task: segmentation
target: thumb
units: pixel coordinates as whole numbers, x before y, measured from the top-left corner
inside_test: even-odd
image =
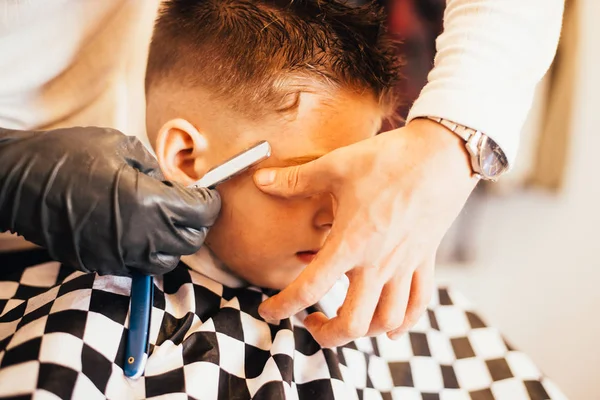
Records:
[[[282,197],[305,197],[324,192],[331,191],[333,181],[334,177],[331,168],[327,168],[327,155],[320,158],[302,165],[279,168],[267,168],[259,169],[254,175],[254,180],[257,187],[266,193]]]

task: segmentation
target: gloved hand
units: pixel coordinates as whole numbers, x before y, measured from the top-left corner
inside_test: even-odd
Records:
[[[192,254],[200,248],[220,209],[220,197],[216,191],[205,189],[188,189],[180,185],[164,181],[156,161],[136,138],[126,136],[116,130],[92,127],[79,127],[43,132],[12,131],[0,129],[0,232],[8,230],[23,236],[28,240],[47,249],[54,259],[86,272],[96,272],[100,274],[129,275],[132,270],[154,275],[164,274],[175,267],[181,255]]]

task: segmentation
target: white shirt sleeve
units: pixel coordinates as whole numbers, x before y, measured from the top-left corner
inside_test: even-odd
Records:
[[[428,82],[410,111],[407,122],[417,117],[430,116],[441,117],[483,132],[499,144],[512,166],[517,153],[520,132],[530,108],[536,86],[548,69],[555,55],[561,29],[564,0],[448,0],[444,18],[444,31],[436,41],[437,51],[434,66],[428,77]]]

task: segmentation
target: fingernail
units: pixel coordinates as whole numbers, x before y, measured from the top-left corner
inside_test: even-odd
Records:
[[[273,321],[275,320],[270,313],[263,311],[263,307],[259,307],[258,312],[262,319],[263,318],[265,321],[270,322],[268,321]]]
[[[393,332],[395,333],[388,334],[389,339],[394,340],[394,341],[399,339],[405,332],[406,331],[396,331],[398,332]]]
[[[275,179],[275,171],[259,171],[255,176],[257,184],[265,186],[273,183]]]

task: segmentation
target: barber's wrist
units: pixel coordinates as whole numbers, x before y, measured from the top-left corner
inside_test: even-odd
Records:
[[[431,120],[424,118],[415,118],[409,122],[406,126],[411,134],[416,135],[425,147],[424,151],[427,156],[438,161],[440,168],[450,168],[450,171],[438,171],[441,173],[449,173],[458,177],[463,177],[467,181],[472,181],[474,185],[478,180],[472,178],[472,169],[469,155],[466,149],[464,140],[443,126]]]

